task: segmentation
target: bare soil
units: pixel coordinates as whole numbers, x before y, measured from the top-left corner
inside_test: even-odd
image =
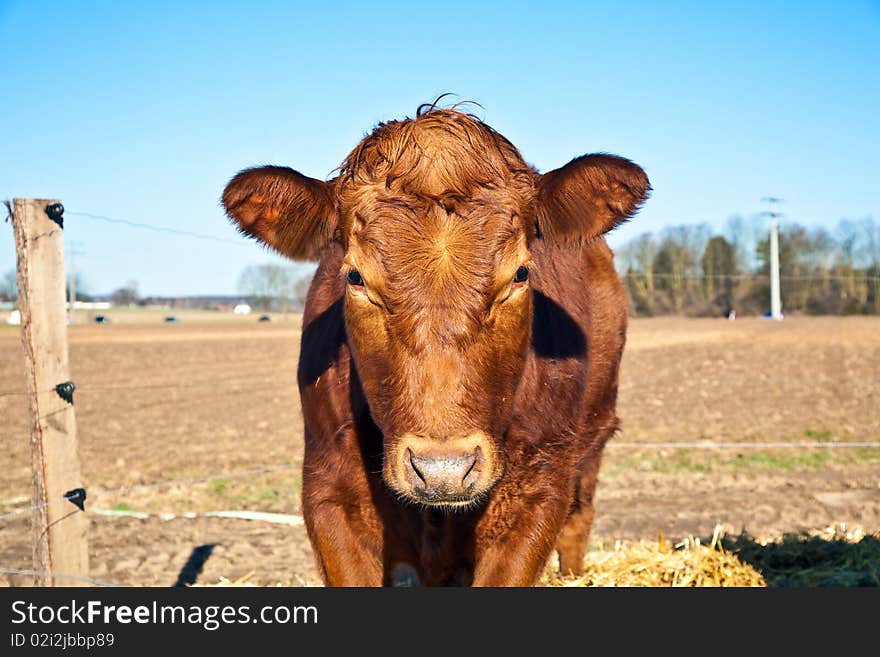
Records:
[[[236,579],[253,571],[253,583],[297,585],[318,583],[304,529],[255,521],[178,516],[183,513],[242,509],[299,514],[302,423],[295,378],[300,322],[212,321],[201,320],[168,325],[156,322],[71,326],[70,337],[80,454],[89,508],[143,511],[153,515],[145,519],[90,514],[91,577],[120,584],[159,585]],[[880,320],[873,318],[791,318],[780,323],[757,319],[720,320],[658,319],[632,321],[623,365],[619,409],[624,429],[607,450],[598,493],[593,545],[624,538],[707,536],[718,522],[731,531],[771,537],[843,523],[870,531],[880,530],[880,448],[728,448],[722,449],[638,448],[638,444],[807,441],[827,443],[880,440]],[[30,462],[22,359],[17,327],[0,327],[0,515],[30,505]],[[0,520],[0,568],[30,568],[30,531],[26,515]],[[281,465],[284,470],[107,494],[100,491],[173,480],[205,477]],[[0,575],[0,583],[23,584],[28,578]],[[178,514],[174,520],[161,520],[159,513]]]

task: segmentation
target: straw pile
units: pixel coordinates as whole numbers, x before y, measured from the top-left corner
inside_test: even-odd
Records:
[[[583,575],[563,577],[552,570],[545,574],[541,584],[548,586],[577,587],[755,587],[767,586],[760,572],[723,548],[721,528],[717,527],[709,544],[703,544],[699,538],[690,537],[674,545],[661,537],[656,541],[616,542],[611,550],[590,551],[585,560],[585,569]]]
[[[586,557],[584,574],[576,577],[563,577],[549,568],[541,583],[546,586],[629,586],[742,587],[765,586],[777,587],[862,586],[880,586],[880,533],[866,535],[861,529],[849,531],[841,524],[818,532],[786,535],[777,540],[757,539],[745,533],[735,536],[725,535],[717,525],[712,537],[707,543],[691,537],[673,546],[661,537],[658,541],[616,542],[611,550],[590,551]]]

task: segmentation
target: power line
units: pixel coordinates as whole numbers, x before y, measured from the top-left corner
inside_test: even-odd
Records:
[[[77,299],[76,288],[76,274],[75,267],[76,257],[86,255],[82,248],[82,243],[78,241],[67,240],[65,246],[66,254],[68,258],[68,321],[71,325],[76,323],[76,303]]]
[[[252,246],[246,242],[182,230],[139,222],[82,212],[66,211],[66,216],[75,216],[98,220],[110,223],[149,230],[156,232],[172,234],[204,240],[250,247]]]

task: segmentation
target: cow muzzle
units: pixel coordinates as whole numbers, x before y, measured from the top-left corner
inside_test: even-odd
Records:
[[[473,503],[494,484],[497,478],[496,465],[491,440],[482,431],[460,438],[427,438],[408,433],[399,440],[393,455],[386,455],[385,475],[389,484],[404,496],[421,504],[443,506],[465,506]]]

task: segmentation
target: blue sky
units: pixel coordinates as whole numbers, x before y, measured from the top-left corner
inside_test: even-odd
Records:
[[[236,235],[224,218],[217,201],[228,178],[242,167],[263,163],[283,164],[324,179],[375,122],[413,114],[417,106],[448,90],[484,105],[478,114],[517,145],[527,160],[544,172],[588,151],[619,152],[643,165],[656,191],[638,218],[611,235],[611,245],[667,225],[706,221],[720,228],[731,214],[751,216],[761,211],[761,196],[783,196],[788,219],[833,228],[839,219],[880,215],[880,2],[673,3],[506,2],[382,3],[150,2],[62,3],[0,0],[0,75],[4,92],[0,110],[0,197],[57,197],[68,209],[220,236],[241,244],[202,241],[144,231],[71,216],[65,232],[85,253],[77,262],[92,293],[107,292],[134,278],[146,294],[234,293],[242,268],[275,259]],[[12,232],[0,226],[0,274],[14,267]]]

